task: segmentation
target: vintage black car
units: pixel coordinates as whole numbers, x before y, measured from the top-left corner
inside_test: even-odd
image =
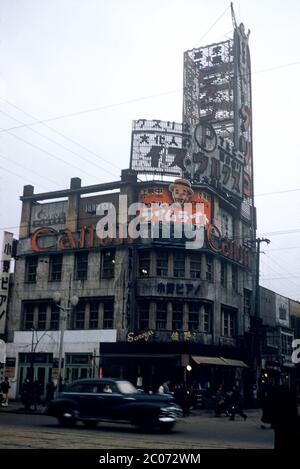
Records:
[[[181,409],[174,402],[173,396],[168,394],[161,394],[149,395],[139,391],[132,383],[121,379],[86,379],[75,381],[63,392],[59,394],[58,398],[49,402],[46,410],[46,414],[56,417],[63,426],[73,426],[77,421],[81,421],[88,426],[94,426],[99,422],[129,423],[141,428],[157,428],[162,431],[170,431],[174,426],[177,418],[182,415]]]

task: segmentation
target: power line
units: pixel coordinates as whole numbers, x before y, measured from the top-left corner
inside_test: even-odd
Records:
[[[287,193],[291,192],[295,192],[300,191],[300,188],[294,188],[296,189],[291,189],[279,191],[274,191],[265,193],[257,194],[256,193],[255,197],[263,196],[267,196],[277,194]]]
[[[0,169],[9,173],[19,178],[24,182],[24,175],[20,176],[20,175],[12,171],[7,169],[0,166]],[[4,228],[0,228],[4,230],[9,229],[19,228],[19,226],[14,226],[16,227]],[[42,188],[48,190],[48,188],[40,184],[37,185],[41,187]],[[35,184],[37,183],[27,178],[28,182],[33,182],[31,183]]]
[[[39,177],[51,182],[51,184],[57,184],[57,182],[42,175],[31,168],[28,168],[20,163],[14,161],[8,157],[6,157],[2,154],[0,154],[0,158],[4,160],[14,164],[25,170],[37,175]],[[24,175],[23,178],[24,180]],[[42,185],[41,187],[43,187]],[[62,185],[61,187],[63,187]]]
[[[88,113],[100,111],[106,109],[112,108],[137,102],[177,93],[182,92],[182,87],[174,90],[136,98],[128,99],[128,100],[97,107],[75,112],[71,113],[63,114],[46,119],[35,120],[29,123],[4,129],[0,131],[0,133],[7,132],[9,131],[40,124],[66,118],[73,117]],[[253,75],[258,73],[262,73],[297,65],[299,65],[300,61],[296,61],[291,63],[279,65],[268,69],[263,69],[258,71],[250,72],[244,75]]]
[[[62,158],[57,156],[50,152],[32,143],[21,137],[16,135],[9,131],[7,131],[8,134],[32,147],[46,154],[52,158],[56,159],[56,160],[61,162],[66,165],[74,168],[82,173],[84,173],[89,176],[91,177],[95,177],[95,175],[87,172],[81,166],[81,168],[73,164],[68,162]],[[1,130],[0,133],[2,132]]]
[[[53,121],[57,120],[76,116],[88,113],[95,112],[102,110],[120,106],[154,98],[166,95],[177,93],[183,89],[176,89],[176,90],[164,92],[152,95],[145,96],[143,97],[135,98],[120,102],[97,107],[75,112],[57,116],[51,118],[39,120],[34,121],[30,123],[18,126],[16,126],[1,130],[0,133],[21,128]]]
[[[230,4],[220,15],[215,21],[209,28],[201,37],[193,47],[194,48],[196,48],[198,44],[202,41],[213,28],[218,22],[225,14],[230,7]]]
[[[67,140],[76,145],[100,159],[104,161],[108,164],[118,169],[121,169],[115,165],[111,162],[102,157],[95,152],[84,146],[73,139],[69,137],[66,136],[66,135],[50,126],[45,123],[42,124],[42,125]],[[6,103],[12,107],[20,111],[24,114],[34,119],[36,119],[36,117],[10,102],[6,100],[5,101]],[[35,131],[35,132],[51,141],[60,146],[68,151],[80,156],[79,154],[62,145],[56,141],[47,137],[39,132]],[[5,113],[7,116],[13,119],[22,124],[24,124],[24,122],[20,121],[14,117],[10,116],[9,114]]]

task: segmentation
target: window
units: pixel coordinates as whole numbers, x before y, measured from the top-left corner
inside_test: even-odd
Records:
[[[50,281],[61,281],[62,269],[63,256],[60,254],[56,255],[50,256],[50,275],[49,277]]]
[[[50,330],[58,330],[59,328],[59,309],[56,304],[52,304],[51,307],[50,326]]]
[[[250,290],[244,289],[244,314],[246,315],[250,315],[251,311],[251,302],[252,292]]]
[[[158,302],[156,305],[156,329],[166,329],[167,319],[167,303],[163,302]]]
[[[139,251],[139,276],[143,277],[147,276],[146,277],[150,275],[150,250],[143,250]]]
[[[281,353],[284,355],[291,355],[292,351],[292,346],[293,336],[288,334],[282,333],[281,334],[281,346],[282,348]]]
[[[212,305],[210,304],[205,304],[204,307],[203,327],[203,331],[207,333],[209,333],[211,332],[212,314]]]
[[[188,307],[189,307],[188,325],[188,329],[191,331],[200,329],[199,328],[199,304],[194,302],[195,303],[189,303]]]
[[[284,304],[281,304],[279,308],[279,319],[282,320],[286,320],[287,318],[287,312],[286,308]]]
[[[144,301],[139,303],[139,329],[141,330],[145,330],[149,329],[149,310],[150,304],[148,301]]]
[[[24,305],[24,314],[23,318],[24,330],[30,330],[34,328],[34,313],[35,305],[31,303],[29,303]]]
[[[113,300],[109,300],[104,302],[104,306],[103,323],[103,328],[106,329],[111,329],[113,328],[114,318],[114,305]]]
[[[105,278],[112,278],[114,277],[115,259],[115,250],[113,249],[109,249],[111,250],[106,250],[102,251],[102,277]]]
[[[78,280],[85,280],[87,279],[88,265],[88,254],[89,253],[86,252],[82,253],[77,253],[75,257],[76,268],[75,273],[75,279]]]
[[[37,329],[40,330],[45,330],[46,328],[47,310],[47,304],[43,303],[40,303],[38,307],[38,318]]]
[[[222,307],[222,335],[226,337],[234,337],[235,333],[236,311],[229,308]]]
[[[98,329],[99,307],[99,302],[97,301],[91,301],[90,304],[89,324],[89,328],[92,329]]]
[[[198,253],[193,253],[193,255],[190,259],[190,270],[191,278],[196,279],[200,279],[201,275],[201,255]]]
[[[174,264],[173,273],[174,277],[181,278],[185,277],[185,254],[182,252],[175,252],[173,256],[173,266]]]
[[[80,300],[74,311],[74,328],[77,329],[84,329],[85,327],[85,311],[86,303]]]
[[[36,281],[37,270],[38,262],[38,256],[34,256],[26,258],[25,275],[25,280],[26,282],[35,283]]]
[[[213,260],[213,256],[206,254],[206,280],[210,282],[214,282],[214,277]]]
[[[227,288],[227,263],[225,261],[221,261],[221,286],[224,286],[222,287]]]
[[[181,303],[173,303],[172,306],[172,329],[175,330],[181,330],[183,327],[183,304]]]
[[[166,277],[168,274],[168,252],[166,251],[158,251],[157,254],[157,276]]]
[[[234,291],[238,291],[238,271],[237,267],[232,265],[232,288]]]

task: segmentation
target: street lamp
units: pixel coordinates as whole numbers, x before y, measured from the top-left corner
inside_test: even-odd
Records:
[[[64,307],[60,306],[59,302],[61,301],[61,293],[56,291],[53,295],[53,299],[62,314],[60,316],[60,340],[59,351],[58,368],[57,391],[58,395],[61,382],[62,357],[63,352],[64,334],[65,327],[67,318],[69,313],[71,312],[73,307],[74,307],[78,304],[79,300],[78,296],[73,296],[69,299],[68,303],[68,307]]]

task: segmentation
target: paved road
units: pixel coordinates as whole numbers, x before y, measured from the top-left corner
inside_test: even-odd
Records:
[[[142,433],[131,427],[111,424],[100,424],[94,429],[88,429],[79,423],[75,428],[67,429],[60,427],[54,418],[43,415],[25,415],[14,413],[0,412],[0,449],[36,448],[117,449],[172,449],[235,448],[246,449],[250,448],[267,449],[273,449],[273,431],[260,429],[260,411],[249,411],[246,423],[238,417],[235,422],[229,421],[227,417],[216,418],[209,414],[193,415],[178,422],[176,429],[171,434],[147,433]]]

